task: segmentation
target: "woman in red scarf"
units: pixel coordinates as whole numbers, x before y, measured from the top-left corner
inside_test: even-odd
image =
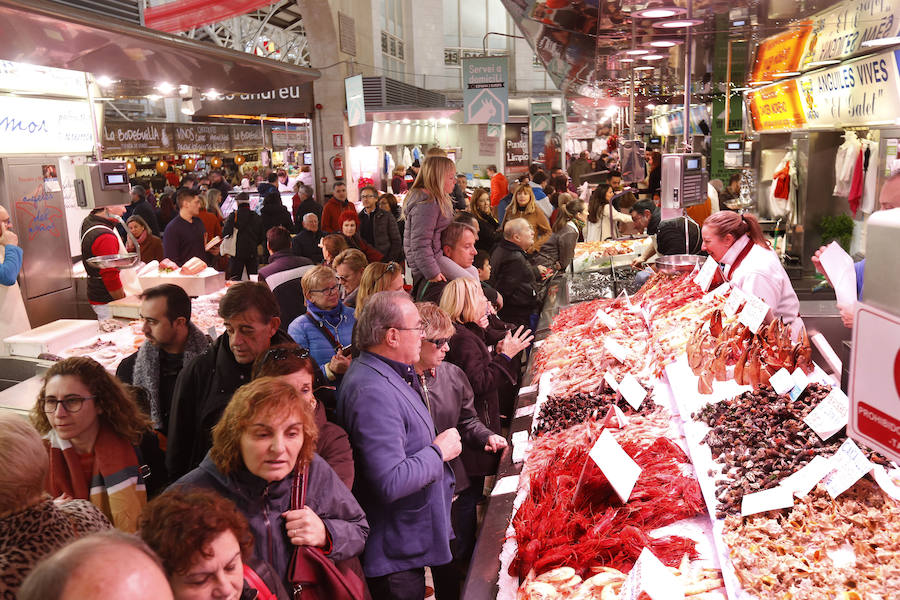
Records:
[[[44,488],[52,495],[89,500],[102,511],[117,528],[129,532],[135,532],[140,513],[147,500],[148,492],[162,491],[167,482],[163,456],[149,417],[142,413],[132,396],[121,383],[92,358],[74,357],[57,362],[44,374],[42,387],[30,416],[34,426],[44,436],[51,466]]]

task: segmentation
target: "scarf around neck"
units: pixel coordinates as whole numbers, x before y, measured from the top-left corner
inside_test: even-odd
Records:
[[[162,425],[160,411],[159,389],[160,367],[160,348],[146,340],[138,350],[132,380],[133,384],[146,390],[149,396],[150,402],[151,418],[155,428],[159,429]],[[203,352],[211,343],[207,335],[200,331],[193,323],[188,322],[188,332],[183,353],[183,365],[187,364],[192,359]]]
[[[136,450],[129,441],[116,434],[105,421],[101,421],[99,431],[93,448],[94,458],[90,482],[85,480],[79,456],[70,442],[59,437],[54,429],[45,438],[49,445],[49,468],[46,490],[55,497],[63,493],[77,499],[87,499],[105,514],[117,529],[132,533],[137,530],[138,518],[147,501],[146,490]]]
[[[311,302],[307,300],[306,304],[308,311],[314,315],[317,318],[336,328],[340,323],[342,319],[342,304],[339,302],[337,306],[333,309],[327,310],[321,309]]]

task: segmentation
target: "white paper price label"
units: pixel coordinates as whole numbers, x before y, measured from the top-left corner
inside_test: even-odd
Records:
[[[518,395],[520,396],[529,394],[535,392],[538,388],[538,384],[534,384],[529,386],[521,387],[519,390]]]
[[[613,391],[619,391],[619,385],[614,376],[611,372],[607,371],[604,375],[604,379]]]
[[[684,600],[685,592],[683,584],[648,548],[644,548],[635,564],[623,583],[617,600],[638,600],[644,593],[653,600]]]
[[[733,317],[741,306],[745,301],[745,297],[739,288],[731,287],[729,295],[723,306],[723,311],[726,316]]]
[[[848,489],[862,477],[873,469],[873,465],[851,439],[847,439],[830,459],[830,464],[833,470],[825,479],[824,485],[830,496],[835,498]]]
[[[824,442],[848,424],[849,399],[840,389],[835,387],[803,420]]]
[[[516,492],[518,487],[519,479],[519,475],[514,475],[512,476],[508,476],[501,479],[497,482],[491,492],[491,496],[496,496]]]
[[[640,407],[647,394],[647,392],[632,374],[626,374],[619,384],[619,391],[623,397],[635,410],[639,410]]]
[[[770,377],[770,384],[777,394],[785,394],[794,388],[795,384],[794,380],[790,372],[783,368],[782,368]]]
[[[536,411],[537,404],[536,403],[517,408],[515,414],[515,418],[532,415]]]
[[[624,363],[627,358],[627,349],[616,341],[608,337],[603,339],[604,348],[620,362]]]
[[[718,269],[718,262],[709,255],[698,273],[694,278],[694,282],[705,292],[708,291],[710,285],[717,269]]]
[[[724,282],[715,289],[712,293],[717,296],[723,296],[728,293],[728,291],[732,288],[728,282]]]
[[[615,329],[618,325],[616,319],[610,315],[605,311],[602,308],[597,310],[595,317],[595,320],[611,330]]]
[[[628,420],[620,408],[616,404],[612,404],[603,420],[604,426],[607,426],[614,417],[620,428],[624,427],[628,424]]]
[[[792,377],[794,381],[795,388],[801,392],[806,389],[810,382],[809,377],[802,371],[804,370],[798,368],[792,373]]]
[[[530,448],[530,442],[528,438],[529,434],[527,430],[517,432],[513,433],[511,440],[513,445],[512,454],[512,461],[515,463],[522,462],[527,455],[527,453]]]
[[[753,334],[757,333],[769,310],[769,306],[758,297],[747,295],[747,299],[743,309],[738,317],[739,322],[747,326]]]
[[[741,515],[746,516],[763,512],[785,508],[792,507],[794,503],[792,490],[781,485],[771,489],[744,495],[741,504]]]
[[[608,430],[603,430],[598,439],[590,451],[589,456],[605,475],[623,503],[627,503],[634,486],[641,473],[641,468],[621,447]]]
[[[782,480],[779,485],[792,491],[794,495],[801,498],[806,496],[832,469],[830,460],[822,456],[815,456],[809,463],[788,477]]]

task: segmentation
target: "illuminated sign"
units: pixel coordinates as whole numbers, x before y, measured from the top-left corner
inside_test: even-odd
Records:
[[[801,128],[805,125],[805,119],[798,92],[797,83],[794,79],[770,85],[748,93],[748,101],[755,131],[786,130]]]
[[[798,71],[801,58],[812,26],[804,26],[768,38],[759,44],[756,51],[756,56],[753,67],[751,81],[758,81],[771,80],[777,74]]]

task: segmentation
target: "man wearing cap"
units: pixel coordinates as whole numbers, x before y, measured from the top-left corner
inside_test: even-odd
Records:
[[[136,215],[141,217],[148,225],[153,235],[160,236],[160,230],[158,220],[155,211],[146,198],[147,194],[146,189],[141,185],[134,185],[131,190],[131,203],[127,206],[123,220],[127,221],[131,216]]]

